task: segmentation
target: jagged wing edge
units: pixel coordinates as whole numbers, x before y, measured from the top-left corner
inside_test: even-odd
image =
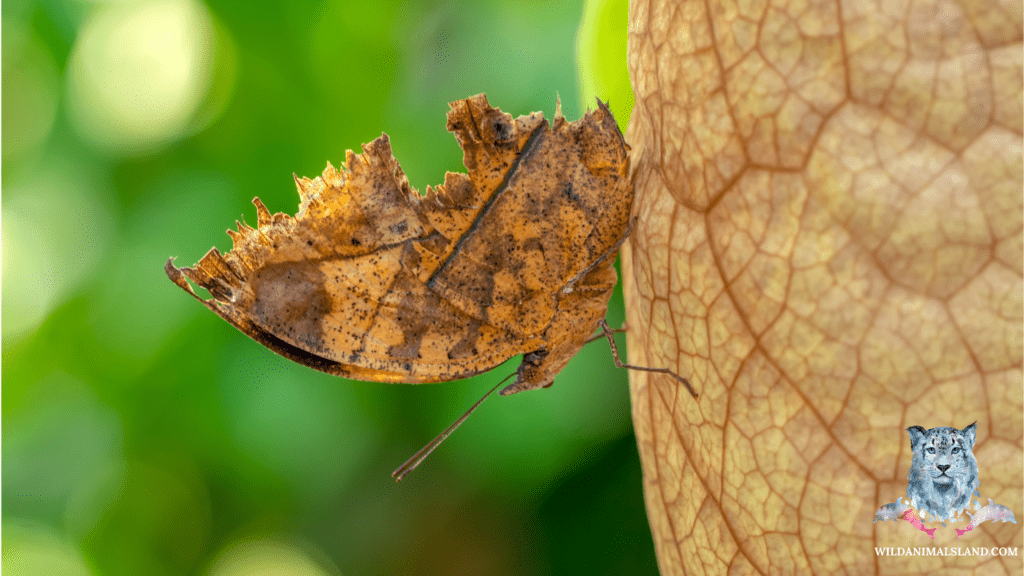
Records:
[[[194,266],[179,269],[182,275],[210,292],[219,301],[230,302],[235,291],[241,289],[249,275],[260,266],[280,242],[288,242],[295,245],[300,238],[310,237],[307,258],[323,257],[324,242],[332,239],[321,231],[317,223],[333,219],[331,225],[343,229],[348,228],[365,227],[365,222],[360,222],[361,212],[347,208],[356,202],[356,196],[370,194],[374,190],[365,190],[347,185],[352,171],[378,169],[382,166],[391,169],[410,209],[415,211],[420,200],[418,193],[408,185],[408,181],[391,153],[387,134],[382,136],[363,146],[363,154],[355,154],[349,149],[346,160],[339,171],[328,163],[322,174],[314,179],[293,177],[300,197],[299,209],[294,217],[284,213],[271,213],[258,197],[253,199],[257,214],[257,227],[251,227],[247,223],[236,221],[237,230],[226,230],[233,242],[233,248],[224,255],[214,247]],[[341,203],[341,209],[331,203]]]

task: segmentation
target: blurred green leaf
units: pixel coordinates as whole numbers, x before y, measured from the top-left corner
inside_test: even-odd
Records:
[[[231,248],[227,230],[237,218],[255,222],[254,195],[275,211],[294,213],[299,202],[291,174],[314,176],[384,131],[415,188],[443,182],[446,170],[463,171],[461,150],[444,126],[448,102],[485,91],[493,104],[516,116],[541,109],[550,119],[559,95],[567,118],[577,119],[595,94],[610,99],[621,123],[623,98],[609,90],[580,88],[574,55],[583,3],[398,1],[367,2],[144,0],[140,3],[7,2],[0,5],[4,24],[3,223],[3,513],[5,574],[246,574],[256,564],[298,574],[606,573],[653,554],[647,527],[592,510],[588,534],[597,542],[623,535],[603,566],[571,563],[580,545],[550,547],[544,538],[567,525],[563,513],[548,513],[559,486],[579,486],[580,493],[621,494],[635,518],[643,515],[640,483],[625,473],[593,474],[608,445],[632,442],[626,371],[615,369],[603,341],[587,346],[548,390],[490,400],[426,464],[397,486],[388,474],[518,365],[518,358],[488,374],[462,382],[417,387],[350,382],[295,365],[256,344],[181,292],[162,272],[168,256],[188,266],[212,247]],[[181,57],[171,63],[199,66],[208,80],[155,92],[167,54],[145,55],[162,47]],[[120,139],[159,102],[192,110],[157,131]],[[85,32],[104,19],[121,26],[114,14],[148,23],[129,34],[100,37]],[[154,12],[189,16],[168,22],[201,22],[203,34],[168,34],[159,18],[136,18]],[[617,326],[624,319],[618,291],[608,317]],[[72,78],[93,65],[100,85]],[[115,53],[86,49],[86,40]]]
[[[580,82],[581,106],[594,106],[595,97],[608,102],[621,130],[625,132],[634,103],[634,98],[627,69],[627,40],[628,0],[586,0],[583,14],[576,40],[576,60]]]

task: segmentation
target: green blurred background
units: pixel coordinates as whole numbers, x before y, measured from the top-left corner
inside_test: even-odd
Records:
[[[2,6],[2,104],[3,570],[6,575],[654,574],[657,568],[642,501],[640,466],[631,427],[626,371],[615,369],[605,343],[588,345],[548,389],[490,401],[401,485],[389,473],[517,365],[518,358],[488,375],[460,382],[419,386],[350,382],[292,364],[251,341],[176,288],[162,272],[168,255],[191,265],[212,246],[231,248],[225,229],[241,216],[255,223],[254,195],[274,211],[295,212],[299,200],[290,174],[311,176],[385,131],[414,188],[440,183],[446,170],[463,172],[460,149],[444,128],[447,102],[481,92],[514,116],[541,109],[551,118],[558,94],[567,118],[576,120],[595,94],[610,100],[622,127],[632,103],[625,67],[625,2],[376,2],[82,1],[5,1]],[[608,314],[613,326],[624,321],[618,294]]]

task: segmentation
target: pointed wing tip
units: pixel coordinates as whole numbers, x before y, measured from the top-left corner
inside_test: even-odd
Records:
[[[179,283],[179,280],[184,280],[184,273],[180,269],[176,267],[173,263],[176,257],[171,256],[167,261],[164,268],[166,273],[170,279],[176,283]]]
[[[180,269],[174,266],[173,263],[176,257],[170,257],[165,265],[165,272],[171,281],[194,297],[202,301],[189,284],[185,273]]]
[[[614,114],[610,109],[608,101],[603,101],[599,98],[596,98],[597,106],[596,113],[602,116],[606,115],[614,121]]]

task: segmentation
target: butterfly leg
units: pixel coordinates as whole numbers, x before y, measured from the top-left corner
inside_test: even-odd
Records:
[[[595,334],[586,340],[583,344],[588,344],[595,341],[606,337],[603,330]],[[627,328],[624,324],[622,328],[610,329],[612,333],[623,333],[627,332]]]
[[[666,374],[672,376],[683,384],[694,398],[698,397],[688,380],[680,376],[674,372],[666,368],[658,368],[644,367],[628,364],[621,361],[613,335],[614,331],[608,325],[605,319],[598,321],[603,333],[610,345],[616,367],[648,372]]]

